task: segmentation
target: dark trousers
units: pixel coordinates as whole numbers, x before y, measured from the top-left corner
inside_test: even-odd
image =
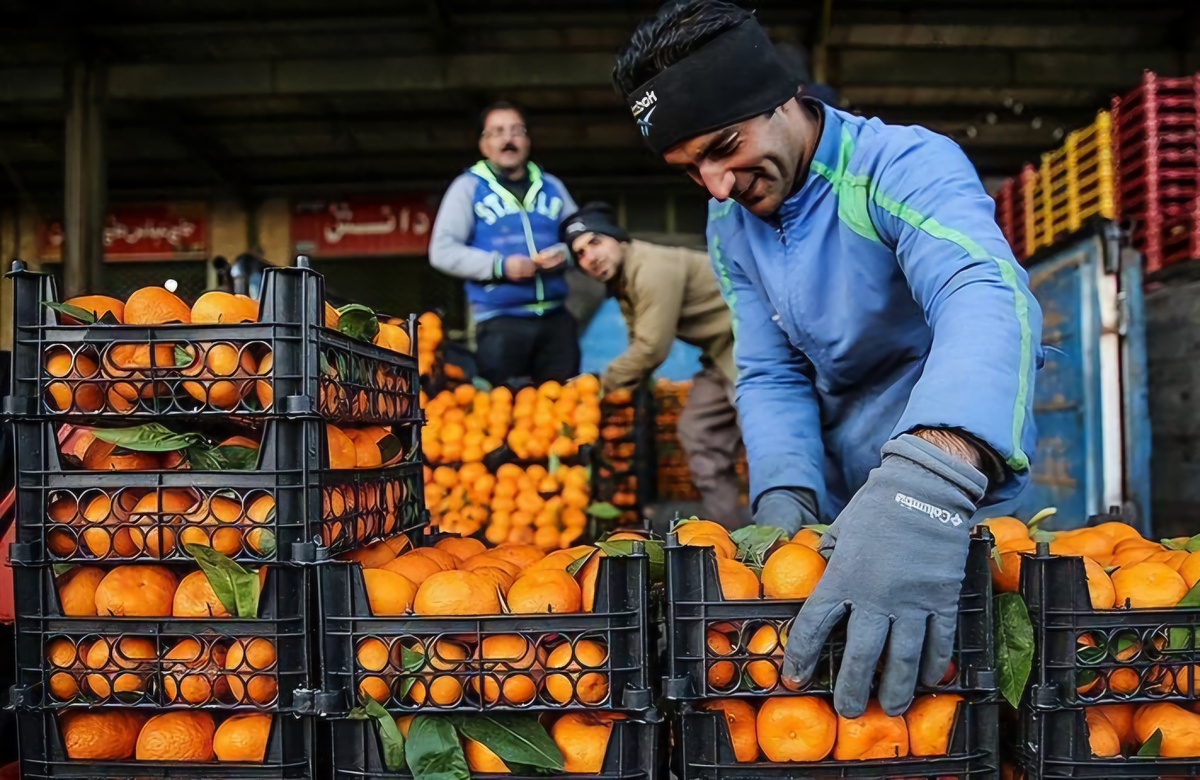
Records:
[[[478,324],[476,331],[476,359],[479,375],[493,385],[518,385],[530,381],[537,385],[552,380],[563,382],[579,374],[580,352],[575,319],[564,308],[540,317],[496,317]]]
[[[687,402],[678,420],[677,431],[680,442],[688,457],[693,483],[701,495],[707,517],[733,530],[745,524],[739,501],[739,486],[736,466],[742,446],[740,427],[733,399],[734,385],[715,367],[706,364],[695,376]]]

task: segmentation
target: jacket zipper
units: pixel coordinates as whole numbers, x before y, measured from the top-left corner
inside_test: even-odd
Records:
[[[531,224],[528,218],[528,213],[523,204],[519,205],[519,215],[521,219],[531,261],[537,255],[536,246],[533,237]],[[544,301],[544,290],[543,283],[539,270],[534,276],[537,301],[540,303]]]

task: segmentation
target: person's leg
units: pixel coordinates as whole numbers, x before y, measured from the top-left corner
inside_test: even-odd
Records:
[[[701,495],[707,517],[733,530],[745,524],[739,502],[739,490],[736,466],[740,436],[736,412],[732,404],[729,383],[717,369],[707,366],[694,376],[692,389],[678,422],[678,437],[688,456],[693,482]]]
[[[549,381],[564,382],[579,374],[580,352],[577,328],[574,317],[563,308],[538,320],[539,328],[535,350],[532,358],[534,383],[539,384]]]
[[[515,383],[531,375],[530,359],[533,346],[533,321],[524,318],[512,317],[498,317],[479,323],[476,329],[476,362],[479,376],[494,386]]]

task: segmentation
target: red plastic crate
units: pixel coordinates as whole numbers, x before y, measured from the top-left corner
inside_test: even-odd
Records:
[[[1164,78],[1146,71],[1139,87],[1112,100],[1113,145],[1117,185],[1117,218],[1131,223],[1133,245],[1146,256],[1146,273],[1153,273],[1177,262],[1200,257],[1200,88],[1200,74],[1181,78]]]

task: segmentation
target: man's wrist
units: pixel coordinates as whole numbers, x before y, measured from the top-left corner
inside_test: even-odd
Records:
[[[920,428],[912,431],[913,435],[937,447],[943,451],[963,461],[982,473],[992,482],[1002,478],[1003,470],[1000,459],[989,447],[978,442],[971,437],[953,430],[947,429]]]

